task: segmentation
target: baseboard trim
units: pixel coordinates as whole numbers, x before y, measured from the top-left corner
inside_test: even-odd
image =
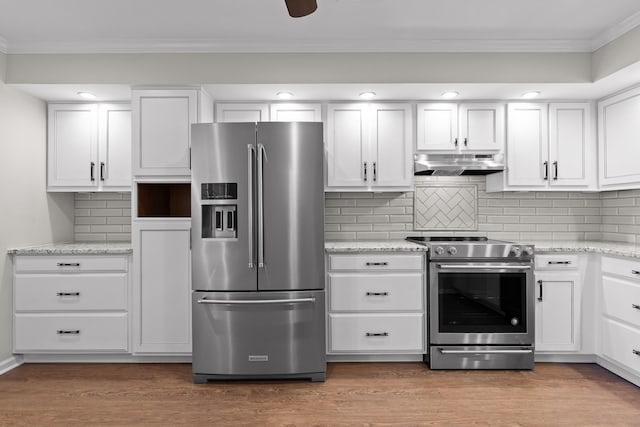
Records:
[[[597,357],[597,363],[604,368],[635,385],[640,387],[640,376],[602,357]]]
[[[23,357],[20,355],[15,355],[5,360],[0,361],[0,376],[16,368],[24,363]]]
[[[152,356],[134,356],[129,354],[121,355],[94,355],[80,354],[76,355],[64,354],[24,354],[23,363],[191,363],[191,356],[164,356],[160,355]]]
[[[535,362],[539,362],[546,363],[544,362],[559,363],[598,363],[598,359],[595,355],[591,354],[561,354],[555,353],[551,354],[547,354],[536,352],[535,357]]]
[[[331,355],[327,355],[327,362],[423,362],[423,354],[409,355],[340,355],[335,354]]]

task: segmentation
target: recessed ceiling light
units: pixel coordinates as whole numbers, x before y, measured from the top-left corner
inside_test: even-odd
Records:
[[[81,92],[77,92],[77,94],[81,97],[85,99],[96,99],[96,95],[92,93],[79,91]]]
[[[445,92],[440,96],[444,99],[451,99],[456,98],[459,94],[458,92],[454,91],[448,91],[446,92]]]
[[[362,92],[364,93],[360,93],[359,96],[361,99],[368,100],[373,99],[376,95],[376,93],[374,92]]]
[[[540,93],[539,91],[532,91],[524,93],[521,97],[523,99],[532,99],[537,97],[541,94]]]
[[[282,91],[275,94],[277,95],[279,99],[285,100],[292,99],[294,95],[290,92]]]

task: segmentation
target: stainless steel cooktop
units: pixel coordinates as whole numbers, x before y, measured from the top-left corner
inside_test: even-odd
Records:
[[[489,239],[483,236],[408,236],[406,240],[429,247],[429,259],[433,260],[438,259],[495,259],[528,260],[533,258],[534,252],[534,245],[522,245],[511,242]]]

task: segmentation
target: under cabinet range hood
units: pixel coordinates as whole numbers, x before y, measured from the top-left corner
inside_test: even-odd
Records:
[[[486,175],[503,171],[504,169],[504,157],[502,153],[496,154],[415,154],[414,159],[414,175],[421,176],[429,175],[440,176],[477,175]]]

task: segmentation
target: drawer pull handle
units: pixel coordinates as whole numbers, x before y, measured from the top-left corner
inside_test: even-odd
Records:
[[[366,292],[366,295],[369,296],[387,296],[390,294],[387,292]]]
[[[632,306],[631,304],[632,308],[639,310],[640,310],[640,305],[636,304],[632,304]]]
[[[640,350],[632,349],[632,353],[638,356],[640,356]]]
[[[388,262],[366,262],[366,266],[387,266],[388,264]]]
[[[571,261],[548,261],[548,264],[551,265],[570,265],[571,263]]]
[[[366,335],[366,337],[385,337],[389,336],[389,334],[388,332],[374,333],[367,332]]]
[[[80,267],[80,263],[57,263],[57,266],[60,267]]]
[[[69,296],[80,296],[80,292],[57,292],[56,295],[60,297]]]
[[[632,270],[631,273],[635,275],[640,275],[640,271],[636,270]]]
[[[80,334],[80,330],[57,330],[57,334],[62,335],[78,335]]]

